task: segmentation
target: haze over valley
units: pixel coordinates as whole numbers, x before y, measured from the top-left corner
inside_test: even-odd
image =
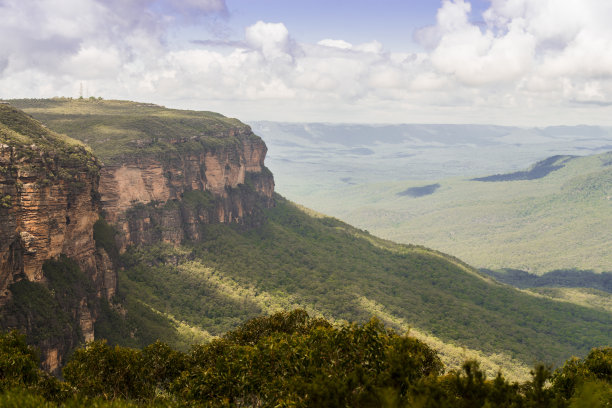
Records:
[[[608,247],[612,222],[610,215],[612,188],[609,175],[610,155],[595,156],[612,148],[611,128],[591,126],[524,128],[475,125],[375,125],[289,124],[258,122],[251,125],[267,142],[270,149],[269,165],[276,175],[277,189],[296,201],[319,211],[339,218],[382,237],[405,243],[419,243],[459,257],[478,267],[495,269],[512,268],[540,274],[559,269],[585,269],[599,272],[612,270]],[[491,177],[502,173],[510,176]]]
[[[325,206],[311,197],[313,193],[319,196],[332,195],[332,191],[346,186],[396,181],[428,181],[449,178],[467,178],[514,171],[526,168],[538,161],[556,155],[587,155],[612,150],[612,128],[595,126],[561,126],[542,128],[527,128],[484,125],[384,125],[304,123],[249,122],[255,132],[261,136],[269,147],[269,166],[276,174],[278,188],[291,199],[325,212]]]
[[[608,408],[612,402],[612,250],[612,2],[597,0],[334,0],[137,0],[0,0],[0,406],[27,408],[248,407],[521,408]]]

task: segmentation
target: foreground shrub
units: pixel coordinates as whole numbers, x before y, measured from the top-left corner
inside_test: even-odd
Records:
[[[25,336],[16,331],[12,331],[7,333],[0,333],[0,391],[19,386],[25,386],[32,385],[38,382],[42,372],[38,369],[39,359],[35,349],[31,346],[27,345]]]
[[[444,373],[444,368],[435,351],[420,341],[387,329],[375,318],[364,324],[332,325],[323,319],[311,318],[302,309],[249,320],[241,327],[210,343],[194,346],[189,354],[182,353],[161,342],[154,343],[141,350],[109,345],[103,341],[97,341],[77,350],[64,369],[65,382],[39,371],[35,351],[26,344],[24,337],[15,332],[0,335],[0,406],[14,407],[191,407],[444,407],[607,408],[612,406],[612,348],[593,349],[585,359],[572,358],[555,372],[543,365],[537,365],[532,372],[532,379],[521,384],[508,382],[500,372],[495,378],[487,378],[477,361],[466,361],[461,369]]]
[[[85,348],[77,349],[71,359],[66,365],[63,371],[65,380],[82,394],[91,397],[102,397],[106,399],[122,398],[127,399],[146,399],[151,397],[153,393],[152,385],[146,381],[145,369],[142,363],[139,350],[115,346],[110,346],[104,341],[96,341],[88,344]]]
[[[441,374],[443,366],[435,352],[418,340],[386,330],[380,322],[374,319],[363,325],[353,324],[338,328],[318,319],[310,319],[304,311],[295,311],[252,320],[236,331],[206,345],[196,346],[192,351],[188,368],[175,384],[173,390],[187,401],[227,403],[239,406],[337,406],[379,406],[389,388],[398,390],[400,398],[404,398],[412,385],[425,376]]]

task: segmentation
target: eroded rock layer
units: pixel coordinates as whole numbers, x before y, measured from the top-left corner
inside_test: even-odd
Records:
[[[13,101],[23,108],[33,107],[31,113],[45,124],[6,104],[0,104],[0,327],[22,329],[41,350],[43,368],[57,373],[67,354],[79,344],[95,339],[95,323],[104,319],[100,302],[111,300],[117,291],[117,249],[124,250],[129,246],[165,242],[175,244],[203,239],[201,225],[213,223],[257,224],[263,209],[273,206],[274,181],[271,173],[264,165],[266,146],[247,126],[234,119],[208,112],[170,111],[158,106],[117,101],[105,102],[39,101]],[[108,247],[94,240],[94,224],[107,229]],[[107,164],[103,167],[83,142],[90,143]],[[80,142],[49,129],[76,137]]]
[[[74,267],[87,278],[86,284],[99,297],[110,298],[116,291],[115,272],[101,253],[96,250],[92,227],[99,217],[99,166],[93,155],[80,143],[52,132],[20,111],[6,105],[0,105],[0,305],[10,308],[3,310],[0,323],[3,328],[17,328],[30,333],[41,330],[39,346],[43,357],[43,365],[51,371],[57,370],[66,352],[80,341],[94,339],[94,323],[97,312],[94,302],[88,300],[84,290],[74,302],[61,304],[54,296],[53,292],[44,289],[48,282],[43,266],[49,259],[58,259],[61,254],[77,263]],[[50,312],[49,305],[57,306],[56,312],[67,318],[65,327],[54,333],[44,334],[46,324],[39,313]],[[34,286],[12,287],[22,281],[32,282]],[[24,310],[29,305],[41,310]]]
[[[0,230],[0,294],[5,295],[9,284],[23,277],[31,281],[43,281],[42,266],[46,260],[64,254],[76,261],[84,271],[94,276],[97,270],[96,251],[93,235],[93,225],[99,217],[98,184],[98,166],[95,158],[80,145],[68,145],[46,129],[17,110],[4,106],[3,110],[5,123],[10,119],[23,126],[12,129],[6,125],[0,130],[6,136],[0,146]],[[36,136],[22,135],[16,131],[27,124]],[[6,143],[10,141],[23,143]],[[100,291],[104,290],[101,284]]]
[[[218,222],[225,223],[244,223],[261,208],[273,207],[274,180],[272,175],[263,164],[267,146],[260,140],[245,133],[245,139],[233,145],[220,147],[205,151],[176,154],[162,159],[153,157],[108,166],[102,169],[100,184],[101,200],[106,219],[120,231],[120,245],[123,249],[130,244],[138,245],[160,241],[179,244],[185,240],[200,240],[198,225]]]

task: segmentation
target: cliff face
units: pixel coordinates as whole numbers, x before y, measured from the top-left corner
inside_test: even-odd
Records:
[[[102,207],[106,220],[119,230],[119,243],[122,250],[132,244],[144,244],[161,241],[178,244],[187,240],[201,240],[198,225],[212,222],[235,223],[254,223],[261,208],[273,206],[274,183],[272,174],[263,166],[267,149],[263,141],[253,133],[250,127],[237,120],[212,112],[167,109],[161,106],[124,101],[73,100],[58,98],[43,100],[12,100],[11,104],[29,113],[55,131],[64,133],[91,146],[95,154],[104,164],[100,177],[100,190]]]
[[[67,353],[83,341],[93,340],[96,321],[104,318],[99,299],[111,300],[117,290],[117,274],[109,255],[117,257],[117,246],[124,251],[128,246],[165,242],[176,244],[203,239],[200,225],[214,223],[257,224],[263,208],[273,207],[274,179],[264,164],[267,147],[245,124],[210,112],[171,111],[161,107],[115,101],[100,103],[77,102],[79,110],[63,109],[63,102],[44,100],[35,102],[36,108],[31,112],[46,125],[9,106],[0,104],[0,328],[18,328],[24,330],[42,352],[43,366],[51,372],[59,370]],[[104,245],[94,240],[94,224],[112,230],[111,225],[119,232],[115,237],[113,232],[106,231]],[[80,142],[49,130],[46,126],[94,146],[94,152],[106,161],[105,167]],[[95,224],[102,213],[107,223]],[[88,109],[92,110],[86,114],[75,113]],[[22,108],[31,102],[21,100]]]
[[[7,170],[0,178],[0,191],[6,198],[4,207],[0,212],[0,220],[2,231],[0,270],[12,272],[3,276],[2,289],[6,289],[6,284],[15,281],[15,276],[22,276],[31,281],[41,281],[45,278],[42,273],[42,266],[45,260],[57,257],[61,252],[78,261],[83,270],[92,271],[96,269],[95,250],[91,227],[98,218],[97,204],[91,199],[97,190],[98,178],[81,172],[73,181],[56,180],[51,184],[45,181],[47,175],[58,171],[57,167],[47,165],[42,157],[37,157],[31,160],[18,160],[13,149],[6,145],[0,145],[0,165]]]
[[[11,289],[12,285],[23,280],[48,286],[48,278],[44,272],[43,265],[47,260],[57,258],[63,254],[75,261],[82,272],[91,279],[98,297],[110,297],[116,292],[115,274],[103,254],[96,251],[93,235],[93,225],[99,217],[98,176],[99,167],[94,157],[83,146],[51,132],[21,112],[7,106],[0,106],[0,305],[19,309],[21,305],[15,305]],[[66,342],[75,346],[81,336],[86,340],[93,339],[93,320],[97,310],[83,296],[73,310],[62,310],[58,312],[72,315],[71,326],[57,337],[47,338],[39,344],[43,357],[43,365],[50,370],[57,369],[66,351]],[[38,328],[32,327],[32,316],[24,315],[20,317],[3,315],[1,324],[5,328],[23,328],[29,333]],[[25,293],[19,301],[31,302]]]
[[[178,153],[161,159],[152,157],[104,167],[101,172],[100,189],[102,205],[107,220],[123,233],[119,237],[121,249],[131,244],[144,244],[160,241],[179,244],[185,240],[201,240],[198,225],[218,222],[225,223],[244,223],[260,209],[273,206],[274,181],[272,174],[263,166],[267,148],[261,139],[251,137],[250,130],[233,136],[243,136],[239,143],[197,152]]]

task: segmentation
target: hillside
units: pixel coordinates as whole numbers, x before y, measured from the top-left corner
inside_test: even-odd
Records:
[[[445,363],[455,367],[468,356],[478,356],[491,374],[500,366],[514,378],[526,376],[525,367],[537,361],[559,363],[571,355],[584,355],[592,346],[610,344],[612,313],[555,301],[523,292],[487,279],[456,259],[421,247],[399,245],[379,239],[332,218],[316,216],[277,196],[277,207],[265,211],[268,220],[262,226],[252,229],[220,224],[203,226],[204,241],[175,248],[163,246],[130,249],[121,257],[125,270],[120,276],[120,294],[131,318],[125,334],[136,328],[136,338],[113,338],[121,344],[143,345],[159,337],[183,348],[194,339],[202,340],[221,334],[246,319],[260,314],[300,307],[335,321],[349,320],[365,321],[375,314],[387,324],[401,331],[416,328],[410,332],[441,349]]]
[[[329,213],[378,235],[398,242],[417,243],[454,255],[475,266],[492,269],[510,268],[541,274],[554,270],[579,269],[599,272],[612,270],[612,255],[608,249],[612,238],[612,166],[612,152],[589,156],[555,156],[537,163],[528,169],[468,179],[463,177],[428,181],[410,181],[367,184],[339,189],[332,195],[323,193],[311,196],[311,200],[318,201]],[[427,194],[408,194],[425,190]]]
[[[609,212],[592,193],[576,191],[566,200],[560,192],[563,183],[575,177],[583,177],[602,168],[599,162],[592,166],[572,162],[571,157],[604,153],[612,149],[612,129],[598,126],[557,126],[542,128],[523,128],[506,126],[421,124],[388,125],[252,122],[253,128],[266,142],[270,150],[268,165],[276,175],[277,191],[293,201],[338,218],[385,238],[400,242],[422,244],[456,256],[477,267],[521,269],[540,274],[556,269],[612,270],[607,248],[610,241]],[[505,177],[506,181],[481,185],[467,180]],[[570,159],[564,169],[552,170],[566,159]]]
[[[510,376],[523,378],[534,361],[560,363],[573,354],[584,356],[592,347],[610,344],[612,315],[605,308],[598,310],[525,293],[491,280],[457,259],[420,246],[402,245],[384,241],[335,219],[306,210],[273,193],[274,181],[263,164],[266,146],[242,124],[207,133],[213,124],[235,122],[213,114],[209,125],[208,113],[174,111],[151,105],[113,101],[83,100],[49,100],[45,101],[14,101],[54,130],[73,129],[69,136],[88,141],[107,163],[100,172],[101,210],[106,219],[98,221],[92,231],[97,248],[104,248],[118,268],[118,293],[111,303],[101,302],[102,310],[95,322],[95,336],[123,345],[143,346],[160,338],[184,350],[192,343],[208,340],[257,315],[300,307],[337,323],[346,320],[362,322],[376,315],[396,330],[407,331],[441,350],[444,363],[458,368],[466,358],[479,358],[491,375],[501,367]],[[113,138],[126,137],[123,151],[104,151],[107,141],[91,124],[92,115],[112,129]],[[184,137],[173,126],[191,114],[203,123],[200,136]],[[165,122],[169,129],[150,139],[147,125],[167,116],[178,117],[178,122]],[[146,110],[140,120],[133,120],[132,113]],[[217,143],[207,140],[214,135],[222,140]],[[168,149],[152,148],[160,143]]]

